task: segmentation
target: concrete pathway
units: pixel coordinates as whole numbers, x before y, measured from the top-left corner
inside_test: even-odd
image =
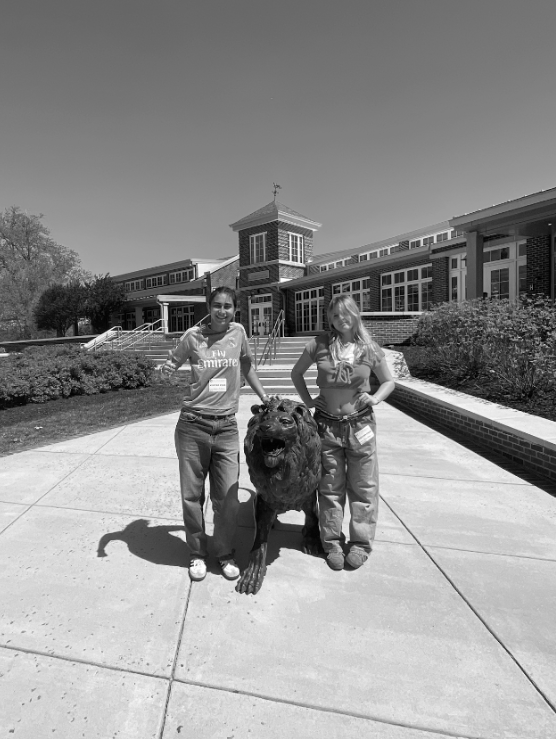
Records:
[[[377,410],[382,499],[376,545],[370,561],[358,571],[331,572],[323,560],[300,553],[301,515],[288,512],[272,533],[267,578],[258,596],[240,596],[213,566],[204,583],[189,583],[173,443],[175,413],[0,459],[0,738],[31,739],[210,739],[280,739],[287,737],[342,739],[441,739],[445,737],[479,737],[487,739],[554,739],[556,735],[556,500],[540,487],[384,403]],[[244,465],[241,480],[242,507],[237,540],[238,560],[245,566],[252,539],[251,486]],[[255,396],[242,396],[239,419],[243,434]]]

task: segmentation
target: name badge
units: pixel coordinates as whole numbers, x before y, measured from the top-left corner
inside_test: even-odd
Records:
[[[209,392],[213,392],[217,393],[226,392],[227,386],[227,382],[226,378],[221,378],[217,377],[209,380]]]
[[[367,425],[355,433],[355,435],[359,443],[362,444],[374,437],[374,434],[370,426]]]

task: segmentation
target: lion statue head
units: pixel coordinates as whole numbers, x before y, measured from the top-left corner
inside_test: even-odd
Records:
[[[292,509],[300,510],[305,500],[314,493],[318,486],[321,474],[321,446],[316,424],[309,410],[304,404],[289,399],[273,398],[264,406],[254,405],[251,409],[253,416],[249,421],[244,444],[245,454],[251,480],[258,494],[262,496],[266,503],[279,513]]]

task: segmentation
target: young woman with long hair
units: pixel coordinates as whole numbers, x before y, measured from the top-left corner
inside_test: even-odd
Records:
[[[334,570],[343,569],[346,562],[351,568],[358,568],[367,560],[373,545],[378,513],[379,487],[374,406],[387,398],[395,386],[383,352],[364,327],[358,307],[350,295],[343,293],[333,297],[328,307],[327,313],[330,330],[310,340],[291,373],[292,381],[302,401],[310,408],[314,408],[322,444],[322,476],[319,488],[319,520],[322,542],[328,565]],[[313,362],[317,364],[319,395],[313,398],[308,391],[304,375]],[[349,504],[351,516],[349,532],[348,552],[344,552],[341,535],[346,497]],[[371,374],[376,376],[380,387],[371,395]]]

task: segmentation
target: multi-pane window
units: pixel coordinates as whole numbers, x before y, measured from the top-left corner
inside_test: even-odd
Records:
[[[459,254],[454,256],[450,257],[450,284],[449,300],[453,302],[461,302],[466,299],[466,254]]]
[[[434,236],[427,236],[422,239],[422,242],[423,246],[428,246],[434,243]]]
[[[250,260],[251,264],[266,261],[266,232],[262,233],[256,234],[249,236],[250,250]]]
[[[194,319],[194,306],[184,306],[182,307],[171,307],[169,313],[169,320],[170,324],[169,329],[172,332],[184,332],[193,326],[195,322]]]
[[[498,261],[508,259],[510,258],[510,247],[502,247],[484,251],[484,257],[483,261],[486,262]]]
[[[508,299],[510,295],[510,290],[509,269],[507,267],[491,271],[490,284],[491,290],[490,297],[497,299]]]
[[[145,279],[145,286],[147,289],[155,287],[162,286],[168,284],[168,275],[160,275],[149,277]]]
[[[125,282],[125,288],[126,292],[136,291],[144,289],[144,281],[141,279],[137,280]]]
[[[295,299],[296,331],[303,332],[310,332],[323,330],[325,324],[324,287],[318,287],[310,289],[296,292]]]
[[[304,261],[304,245],[303,236],[293,233],[288,233],[289,241],[289,260],[294,262],[303,263]]]
[[[338,261],[320,265],[320,272],[332,270],[337,267],[341,267],[345,266],[350,262],[350,258],[346,258]]]
[[[349,293],[357,305],[360,311],[370,311],[370,280],[368,278],[341,283],[332,284],[332,294]]]
[[[169,273],[169,284],[173,284],[192,281],[191,280],[195,279],[195,268],[191,268]]]
[[[426,310],[430,306],[432,299],[432,265],[419,267],[387,273],[381,275],[381,310],[398,312]]]
[[[130,311],[121,313],[120,313],[118,318],[120,326],[125,330],[130,331],[136,329],[136,316],[135,311]]]

